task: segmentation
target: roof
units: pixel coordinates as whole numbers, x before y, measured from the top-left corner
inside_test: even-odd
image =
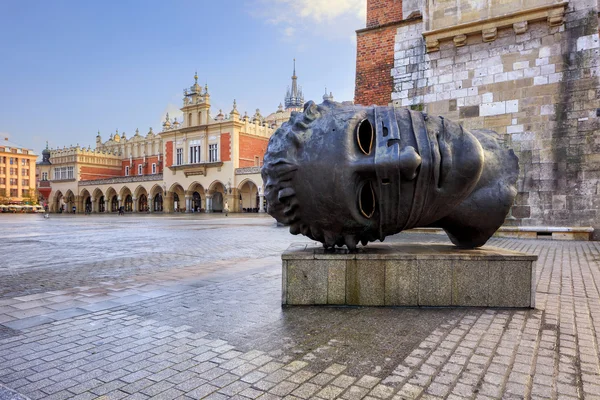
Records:
[[[0,147],[14,148],[19,149],[23,149],[28,151],[28,155],[36,155],[33,150],[30,149],[13,142],[6,139],[0,139]]]

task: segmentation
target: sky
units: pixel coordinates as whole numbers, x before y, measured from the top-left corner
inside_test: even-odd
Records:
[[[159,132],[167,112],[181,121],[183,90],[194,83],[193,75],[197,72],[200,85],[208,84],[213,115],[230,112],[235,98],[239,112],[253,115],[257,108],[265,116],[276,110],[291,83],[294,57],[296,61],[296,72],[306,100],[321,102],[326,87],[338,101],[353,100],[356,62],[356,30],[365,27],[366,0],[186,0],[160,1],[148,0],[64,1],[20,0],[16,1],[0,1],[0,48],[3,54],[0,60],[0,140],[6,138],[40,154],[48,141],[50,148],[77,145],[94,147],[96,135],[99,130],[104,141],[117,130],[132,136],[138,128],[141,134],[147,133],[150,127]]]

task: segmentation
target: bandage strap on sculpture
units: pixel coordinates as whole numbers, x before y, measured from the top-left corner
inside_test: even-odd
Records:
[[[400,149],[402,145],[396,116],[393,108],[374,108],[375,116],[376,144],[375,161],[378,184],[380,188],[378,201],[380,216],[380,240],[384,239],[395,227],[404,225],[409,215],[409,208],[402,202],[401,189],[401,176],[399,158]]]

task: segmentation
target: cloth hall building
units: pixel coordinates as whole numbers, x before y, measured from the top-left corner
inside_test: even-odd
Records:
[[[265,119],[257,108],[253,116],[241,115],[234,99],[231,111],[225,115],[220,109],[216,116],[211,116],[210,95],[207,86],[201,88],[196,74],[194,85],[184,90],[182,111],[184,120],[170,119],[168,113],[160,133],[153,132],[152,128],[144,135],[137,130],[131,137],[117,131],[104,141],[98,132],[95,149],[76,146],[60,149],[45,149],[37,166],[38,188],[51,212],[103,213],[116,212],[122,208],[127,212],[221,212],[226,204],[232,212],[263,212],[265,208],[260,170],[268,141],[274,130],[289,118],[290,112],[282,107]],[[293,82],[297,92],[295,70]]]

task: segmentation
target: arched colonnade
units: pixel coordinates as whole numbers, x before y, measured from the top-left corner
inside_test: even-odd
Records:
[[[60,190],[55,191],[50,197],[49,206],[51,212],[102,213],[117,213],[121,208],[125,213],[184,212],[222,212],[227,204],[231,212],[264,212],[266,208],[262,191],[250,178],[240,182],[237,187],[232,188],[218,180],[213,182],[207,188],[195,181],[185,189],[180,183],[175,183],[168,188],[159,184],[131,186],[126,184],[103,187],[81,187],[78,194],[69,189],[64,193]]]

